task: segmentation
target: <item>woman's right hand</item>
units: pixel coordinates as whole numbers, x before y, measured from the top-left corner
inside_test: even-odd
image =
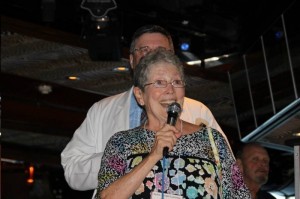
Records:
[[[166,147],[168,147],[169,151],[172,151],[174,146],[176,143],[177,139],[181,136],[181,132],[174,126],[168,125],[170,124],[165,124],[160,130],[155,133],[155,139],[154,144],[151,151],[151,154],[155,156],[159,161],[163,156],[163,149]]]

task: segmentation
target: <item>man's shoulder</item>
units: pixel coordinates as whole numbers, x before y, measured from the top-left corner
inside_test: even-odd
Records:
[[[194,99],[193,99],[186,97],[184,99],[184,105],[185,107],[196,108],[203,108],[208,109],[206,105],[205,105],[201,102]]]
[[[110,109],[110,110],[115,107],[116,108],[120,106],[129,106],[130,102],[130,98],[131,90],[129,90],[122,93],[104,98],[96,102],[90,107],[89,112],[92,113],[97,112],[99,113],[104,111]]]
[[[107,97],[102,99],[95,103],[94,104],[94,105],[99,106],[106,106],[110,104],[121,103],[126,103],[126,101],[130,99],[130,93],[131,93],[129,89],[128,91],[126,91],[122,93]]]

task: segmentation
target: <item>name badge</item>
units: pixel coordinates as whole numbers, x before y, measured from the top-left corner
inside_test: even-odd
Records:
[[[182,196],[169,194],[164,193],[164,199],[180,199],[184,198]],[[162,199],[162,193],[158,192],[152,192],[151,195],[151,199]]]

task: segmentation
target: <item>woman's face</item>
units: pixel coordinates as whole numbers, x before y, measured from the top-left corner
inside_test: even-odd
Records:
[[[140,91],[142,96],[140,100],[138,100],[141,105],[144,105],[149,119],[153,117],[165,123],[167,119],[167,111],[168,105],[174,102],[179,103],[182,107],[185,94],[185,88],[174,88],[171,83],[175,80],[181,80],[180,74],[175,66],[169,63],[157,63],[151,67],[146,84],[154,82],[158,80],[164,80],[168,82],[167,86],[164,88],[157,88],[152,84],[145,86],[144,92]]]

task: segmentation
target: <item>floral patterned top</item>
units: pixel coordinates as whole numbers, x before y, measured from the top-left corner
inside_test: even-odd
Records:
[[[141,185],[132,196],[131,198],[150,198],[151,192],[155,191],[162,192],[162,187],[164,187],[163,192],[167,194],[179,195],[188,199],[204,198],[209,199],[231,199],[240,198],[244,199],[251,198],[250,193],[243,182],[241,174],[236,164],[233,156],[225,140],[217,130],[212,129],[212,134],[219,156],[221,169],[218,168],[209,138],[207,128],[204,127],[196,132],[179,137],[175,146],[165,159],[164,165],[162,160],[155,165],[146,177]],[[116,180],[130,171],[143,160],[151,150],[155,137],[155,132],[138,127],[120,132],[111,137],[107,145],[102,159],[101,166],[98,177],[99,179],[97,196],[99,197],[99,192],[107,187]],[[162,177],[164,173],[164,184],[162,184]]]

